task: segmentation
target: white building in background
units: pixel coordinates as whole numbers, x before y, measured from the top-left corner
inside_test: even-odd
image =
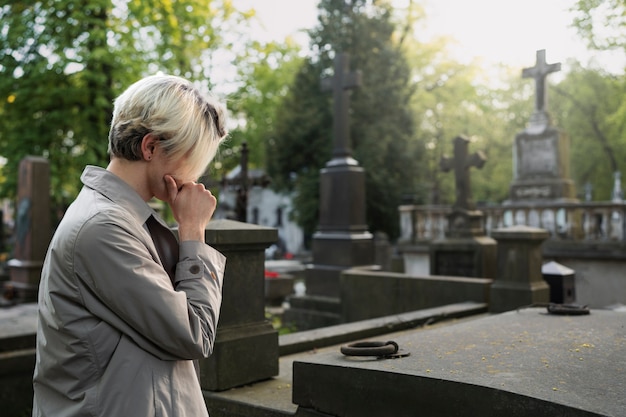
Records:
[[[268,250],[270,257],[275,251],[277,257],[289,253],[293,255],[301,254],[304,249],[304,235],[302,229],[290,219],[290,214],[293,208],[291,195],[277,193],[268,187],[264,187],[256,185],[250,185],[248,191],[246,222],[259,225],[276,228],[278,232],[279,240],[276,245]],[[232,219],[236,218],[235,211],[237,198],[238,186],[228,185],[220,188],[217,208],[213,218],[218,219],[228,218]],[[249,170],[248,175],[250,179],[261,179],[265,174],[264,170]],[[237,178],[241,169],[239,165],[227,175],[227,179],[233,180]]]

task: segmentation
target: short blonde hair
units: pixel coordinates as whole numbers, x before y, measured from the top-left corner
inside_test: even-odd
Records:
[[[109,136],[108,150],[110,157],[118,157],[133,161],[141,159],[141,143],[145,135],[152,134],[158,139],[168,157],[176,159],[186,156],[193,172],[200,177],[216,154],[219,144],[226,138],[226,108],[213,95],[204,95],[189,81],[180,77],[169,75],[153,75],[142,79],[133,84],[115,100]]]

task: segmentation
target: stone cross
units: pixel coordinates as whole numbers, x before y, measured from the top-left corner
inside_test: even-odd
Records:
[[[547,64],[545,56],[545,50],[538,50],[536,53],[536,63],[534,67],[526,68],[522,70],[522,78],[534,78],[536,90],[535,105],[535,119],[530,121],[538,121],[545,123],[549,120],[546,115],[547,111],[547,96],[546,79],[548,74],[560,71],[561,69],[561,63]],[[541,115],[538,119],[537,115]]]
[[[349,113],[350,104],[349,91],[361,85],[361,71],[348,72],[349,64],[349,55],[344,53],[338,53],[334,60],[334,76],[322,80],[322,91],[333,91],[333,133],[334,139],[333,160],[348,160],[351,156]]]
[[[250,186],[259,186],[266,187],[270,182],[269,177],[266,175],[260,178],[250,178],[248,174],[248,156],[249,150],[246,142],[242,143],[240,162],[240,172],[235,178],[229,179],[224,177],[218,182],[209,182],[204,185],[211,187],[218,185],[222,187],[231,186],[237,186],[237,192],[235,208],[235,220],[242,222],[247,222],[247,213],[248,193]]]
[[[474,210],[474,204],[471,198],[470,175],[470,167],[482,168],[487,160],[485,156],[480,150],[470,155],[468,151],[469,139],[459,136],[454,139],[454,157],[441,157],[440,166],[443,171],[447,172],[453,169],[455,174],[456,200],[453,208],[467,211]]]

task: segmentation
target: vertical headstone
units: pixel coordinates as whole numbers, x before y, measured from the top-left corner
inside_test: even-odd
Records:
[[[510,202],[527,201],[576,201],[574,183],[569,177],[569,139],[566,134],[552,125],[547,105],[547,75],[560,70],[560,63],[552,64],[546,64],[545,50],[539,50],[537,54],[536,66],[522,70],[522,78],[534,78],[536,93],[534,111],[525,130],[516,135],[514,149],[514,179],[510,189]]]
[[[520,307],[527,306],[537,303],[547,303],[550,299],[550,288],[547,282],[543,279],[542,268],[542,258],[541,244],[549,237],[549,233],[543,229],[519,225],[492,231],[492,236],[497,240],[497,277],[492,285],[490,293],[490,312],[497,313],[513,310]]]
[[[313,237],[312,246],[313,262],[305,272],[306,293],[305,297],[294,297],[290,299],[291,309],[285,313],[285,320],[292,320],[299,329],[318,327],[325,325],[338,323],[340,319],[340,275],[343,270],[356,266],[374,265],[375,259],[373,235],[367,230],[365,199],[365,171],[352,156],[350,141],[350,90],[360,86],[361,76],[359,71],[349,72],[349,55],[338,52],[334,61],[334,77],[322,80],[322,89],[333,91],[333,140],[334,146],[332,158],[320,172],[320,211],[318,229]]]
[[[492,278],[495,274],[496,242],[491,238],[485,235],[482,212],[476,209],[471,194],[470,168],[482,168],[487,159],[481,151],[469,155],[469,139],[459,136],[454,139],[454,157],[442,157],[440,164],[443,171],[454,170],[456,198],[452,211],[448,217],[448,228],[444,239],[435,240],[430,246],[430,274],[435,275],[457,276],[486,278]]]
[[[277,375],[279,371],[278,363],[279,357],[278,334],[269,321],[265,318],[264,274],[265,249],[278,240],[277,229],[248,224],[230,220],[212,220],[206,228],[205,241],[227,257],[223,288],[223,299],[213,353],[208,359],[200,361],[201,385],[204,390],[221,391],[267,379]]]
[[[18,189],[16,216],[14,256],[8,263],[10,274],[10,281],[5,284],[5,295],[19,302],[28,302],[37,300],[37,294],[43,262],[51,238],[50,185],[50,176],[49,163],[46,158],[29,156],[23,159],[19,166]]]

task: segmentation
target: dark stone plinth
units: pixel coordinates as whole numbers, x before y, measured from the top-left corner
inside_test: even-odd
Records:
[[[497,248],[496,241],[490,237],[486,236],[475,236],[463,238],[446,238],[439,240],[433,242],[430,247],[430,275],[455,276],[486,278],[494,278],[496,274],[496,262]]]
[[[588,316],[549,316],[545,309],[534,308],[492,316],[464,323],[406,334],[393,338],[404,352],[411,353],[408,357],[384,360],[343,356],[339,351],[311,355],[307,359],[293,362],[293,402],[299,406],[297,416],[315,410],[320,416],[398,417],[409,416],[454,417],[579,416],[622,416],[626,407],[626,381],[623,377],[626,367],[626,313],[595,310]]]
[[[319,328],[336,325],[342,322],[341,315],[341,303],[339,297],[333,297],[302,295],[304,296],[293,296],[288,298],[289,308],[284,311],[283,318],[283,324],[294,327],[299,331]]]
[[[319,232],[314,235],[313,246],[313,263],[308,265],[304,275],[305,279],[306,295],[290,298],[290,308],[285,311],[284,319],[292,323],[299,330],[310,329],[342,323],[340,304],[340,279],[342,272],[352,267],[379,269],[379,267],[373,264],[375,257],[375,250],[373,236],[368,232]]]
[[[519,225],[506,228],[493,230],[492,235],[497,242],[497,276],[491,288],[490,305],[490,312],[503,312],[538,303],[548,303],[550,298],[550,287],[543,278],[541,270],[543,258],[541,248],[542,242],[549,237],[549,233],[543,229]]]
[[[37,303],[25,303],[0,309],[0,398],[1,410],[0,415],[7,416],[23,416],[30,415],[33,397],[32,379],[35,362],[35,346],[37,323]]]
[[[254,323],[237,326],[219,327],[213,353],[208,359],[200,361],[201,385],[203,389],[211,391],[221,391],[255,382],[261,381],[278,375],[278,363],[279,353],[277,332],[268,321],[260,323]]]
[[[373,236],[368,232],[362,233],[316,233],[313,242],[313,263],[306,268],[305,275],[306,291],[308,295],[319,295],[333,297],[339,297],[340,287],[340,275],[343,270],[356,266],[373,265],[375,254]]]
[[[265,317],[265,283],[264,250],[278,240],[278,234],[276,229],[228,220],[212,220],[207,227],[205,237],[206,242],[226,256],[227,260],[223,288],[223,298],[213,355],[200,363],[201,371],[201,385],[203,389],[215,391],[225,390],[275,376],[278,372],[279,349],[277,332]]]
[[[356,161],[352,164],[332,160],[320,172],[320,214],[318,231],[323,232],[348,231],[357,232],[363,232],[367,230],[367,225],[365,217],[365,170],[356,164]]]

